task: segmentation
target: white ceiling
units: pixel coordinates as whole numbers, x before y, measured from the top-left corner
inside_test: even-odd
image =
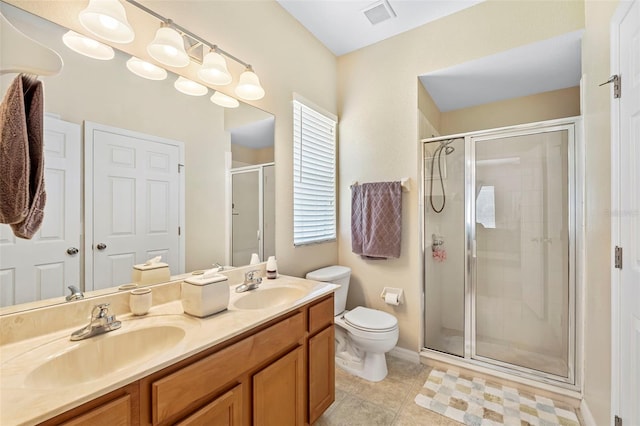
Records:
[[[429,73],[418,77],[442,112],[579,85],[581,74],[581,39],[583,31],[577,31],[557,37]],[[362,11],[381,0],[277,0],[283,7],[329,49],[339,56],[380,41],[472,6],[484,0],[387,0],[397,16],[372,26]]]
[[[485,57],[448,68],[435,71],[419,77],[423,85],[428,91],[441,112],[445,112],[487,103],[571,87],[578,86],[581,78],[581,38],[584,31],[580,30]]]
[[[278,0],[281,6],[286,10],[337,56],[345,54],[388,38],[472,6],[484,0],[387,0],[397,16],[374,25],[365,17],[363,10],[380,1],[369,0]]]

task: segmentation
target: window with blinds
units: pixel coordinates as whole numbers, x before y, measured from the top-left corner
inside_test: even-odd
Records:
[[[294,149],[293,153],[294,161],[294,198],[293,202],[294,212],[294,242],[295,246],[336,240],[336,195],[335,186],[336,164],[336,121],[295,100],[294,102]]]

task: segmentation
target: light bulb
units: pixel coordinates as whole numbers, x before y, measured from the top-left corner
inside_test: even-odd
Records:
[[[76,52],[94,59],[107,60],[114,58],[115,54],[113,49],[109,46],[70,30],[62,36],[64,44],[72,50]]]
[[[204,86],[198,83],[188,79],[181,76],[180,75],[174,84],[175,88],[182,93],[193,96],[202,96],[208,93],[208,89]]]
[[[112,42],[121,43],[128,43],[134,40],[135,34],[127,19],[125,10],[122,4],[117,0],[90,0],[88,6],[80,12],[78,17],[81,24],[87,31],[96,36]]]
[[[157,66],[147,62],[135,57],[131,57],[126,64],[127,68],[133,73],[141,77],[152,80],[162,80],[166,79],[167,75],[167,71]]]

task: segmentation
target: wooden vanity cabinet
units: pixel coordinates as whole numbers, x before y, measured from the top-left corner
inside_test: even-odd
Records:
[[[308,344],[308,420],[309,424],[313,424],[335,400],[335,361],[334,300],[333,296],[309,307]]]
[[[335,378],[334,363],[333,293],[320,300],[312,302],[256,328],[170,366],[126,386],[47,421],[45,425],[151,425],[212,426],[267,425],[288,426],[311,424],[333,403]]]
[[[80,406],[59,415],[40,424],[43,425],[54,425],[77,426],[89,425],[96,426],[126,426],[139,424],[139,402],[138,381],[102,396]]]

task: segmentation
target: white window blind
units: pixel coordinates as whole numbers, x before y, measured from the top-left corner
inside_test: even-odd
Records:
[[[316,111],[297,101],[294,101],[294,199],[294,246],[336,240],[336,195],[335,186],[336,164],[335,150],[336,142],[335,134],[336,126],[336,121]]]

